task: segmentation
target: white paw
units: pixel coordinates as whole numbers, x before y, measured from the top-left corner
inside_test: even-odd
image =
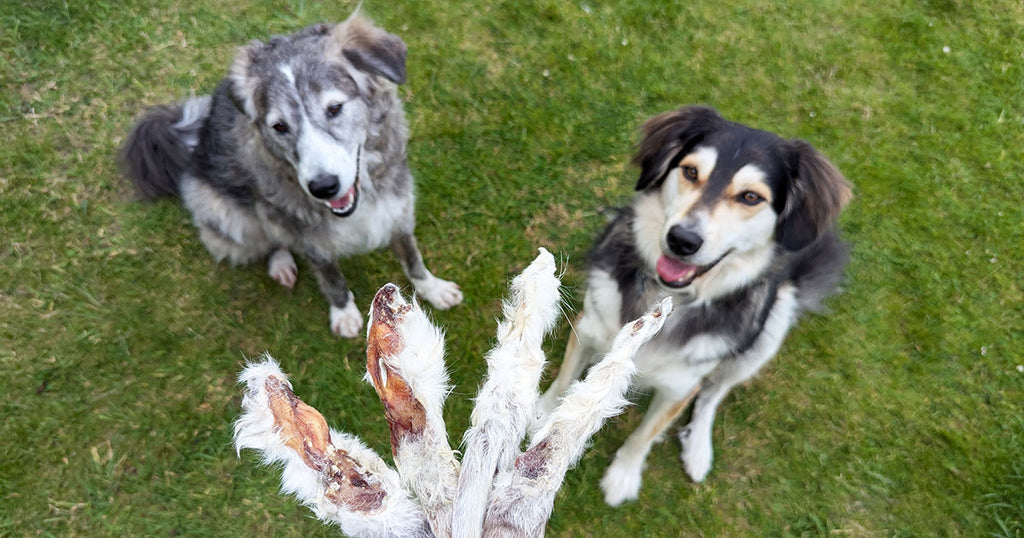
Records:
[[[643,461],[635,462],[622,457],[617,454],[612,464],[610,465],[600,483],[601,487],[604,492],[604,498],[606,503],[611,506],[617,506],[626,501],[637,500],[642,481]]]
[[[705,479],[711,468],[713,456],[713,452],[709,429],[707,434],[698,430],[702,429],[691,424],[681,430],[679,434],[679,438],[682,446],[681,459],[685,470],[694,482],[701,482]]]
[[[330,324],[332,332],[336,335],[347,338],[353,338],[359,335],[363,326],[363,318],[359,310],[355,305],[352,294],[350,292],[348,304],[343,308],[339,308],[332,305],[330,308]]]
[[[446,310],[463,302],[463,295],[460,288],[456,283],[438,278],[431,275],[429,278],[421,280],[413,280],[414,286],[418,295],[422,297],[432,304],[436,308],[442,310]]]
[[[297,274],[298,270],[292,255],[287,249],[282,248],[277,250],[271,254],[268,263],[268,273],[270,277],[284,287],[289,289],[293,288],[297,280]]]

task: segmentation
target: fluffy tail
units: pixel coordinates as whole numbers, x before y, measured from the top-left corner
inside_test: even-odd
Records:
[[[839,292],[845,266],[849,260],[849,245],[840,239],[837,228],[833,228],[811,245],[799,253],[791,266],[792,276],[798,290],[798,300],[803,311],[818,312],[823,311],[825,299]]]
[[[187,168],[193,151],[199,140],[199,133],[210,110],[210,95],[189,99],[179,105],[163,105],[150,108],[135,125],[122,146],[119,157],[123,173],[131,180],[142,197],[150,199],[166,196],[178,196],[178,181]]]

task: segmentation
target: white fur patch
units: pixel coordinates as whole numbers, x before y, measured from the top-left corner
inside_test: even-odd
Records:
[[[416,290],[417,294],[425,299],[429,302],[436,308],[442,310],[446,310],[459,304],[463,301],[463,295],[460,288],[456,283],[441,279],[428,272],[428,277],[421,279],[410,278]]]
[[[748,189],[752,189],[763,195],[768,202],[771,203],[771,192],[761,192],[769,190],[765,184],[766,174],[759,166],[752,164],[746,164],[735,173],[732,179],[732,186],[735,192],[739,192]]]
[[[333,218],[330,224],[334,230],[330,237],[331,254],[349,256],[379,249],[389,244],[396,230],[411,218],[412,210],[412,199],[387,196],[379,198],[372,203],[365,199],[360,200],[359,205],[353,214],[345,218]]]
[[[689,164],[696,167],[698,171],[698,180],[705,181],[713,172],[716,166],[719,155],[717,149],[709,146],[697,146],[690,155],[680,163],[683,164]]]
[[[603,270],[595,269],[588,275],[587,286],[584,301],[583,316],[575,328],[578,335],[581,339],[586,338],[600,349],[606,349],[610,346],[615,334],[621,329],[620,315],[622,304],[622,299],[618,284],[612,276]]]
[[[363,324],[363,318],[359,310],[355,304],[353,294],[349,291],[349,300],[344,308],[339,308],[331,305],[330,310],[330,325],[332,332],[336,335],[347,338],[354,338],[360,334]]]
[[[604,500],[610,506],[618,506],[624,502],[637,499],[642,483],[642,474],[646,457],[646,452],[639,457],[624,452],[620,449],[612,463],[606,470],[600,482],[600,486],[604,493]]]
[[[370,513],[357,511],[331,501],[327,494],[332,477],[323,475],[306,465],[301,456],[289,448],[281,438],[270,407],[266,384],[268,378],[275,377],[291,389],[290,383],[275,359],[266,354],[260,362],[248,364],[238,378],[246,387],[242,403],[243,413],[234,425],[234,444],[238,454],[243,449],[258,450],[265,465],[282,464],[282,490],[295,496],[321,520],[339,525],[346,535],[357,536],[422,535],[426,525],[426,519],[422,511],[405,493],[400,484],[398,474],[375,453],[354,436],[330,429],[330,442],[334,450],[345,452],[367,476],[372,478],[386,494],[378,511]]]
[[[638,253],[645,265],[650,268],[654,268],[662,254],[662,239],[667,219],[664,207],[663,197],[659,191],[643,192],[637,195],[633,202],[635,217],[633,221],[633,232]]]
[[[341,183],[339,193],[346,193],[355,183],[357,172],[358,136],[352,136],[357,141],[341,144],[332,136],[303,115],[296,146],[298,158],[296,164],[298,179],[305,190],[309,193],[309,183],[323,175],[336,175]]]
[[[297,282],[298,272],[297,266],[290,251],[283,248],[274,251],[269,258],[268,263],[268,273],[270,277],[287,289],[292,289]]]
[[[295,86],[295,78],[294,73],[290,65],[283,65],[279,67],[279,72],[283,75],[290,85]]]
[[[539,256],[512,283],[508,298],[502,305],[504,320],[500,322],[497,331],[497,345],[487,354],[488,374],[478,394],[471,418],[471,425],[464,435],[465,455],[459,481],[459,492],[455,502],[455,513],[459,515],[455,528],[457,537],[479,535],[487,508],[489,494],[497,470],[510,467],[517,454],[519,445],[533,416],[538,384],[545,362],[541,341],[557,320],[560,282],[555,275],[555,262],[551,253],[541,247]]]
[[[200,124],[209,114],[212,100],[212,96],[208,95],[198,97],[194,97],[186,100],[182,105],[182,119],[172,126],[183,134],[182,141],[190,151],[195,149],[199,141],[199,134],[200,130],[197,128]],[[192,127],[194,128],[183,131],[181,130],[187,127]]]

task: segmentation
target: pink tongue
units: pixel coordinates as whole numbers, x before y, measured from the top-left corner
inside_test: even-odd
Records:
[[[354,194],[355,187],[353,186],[343,197],[335,199],[330,200],[330,206],[335,209],[341,209],[348,206],[351,202],[352,197]]]
[[[661,256],[657,262],[656,271],[663,280],[667,282],[675,282],[692,279],[698,271],[698,266],[687,264],[666,256]]]

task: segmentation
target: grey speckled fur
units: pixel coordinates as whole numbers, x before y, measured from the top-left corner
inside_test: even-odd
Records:
[[[462,300],[458,285],[434,277],[425,267],[414,236],[414,186],[406,158],[407,128],[396,85],[406,81],[405,42],[355,15],[338,25],[317,24],[290,35],[252,42],[239,50],[228,74],[211,95],[150,109],[134,126],[121,151],[122,168],[144,198],[179,195],[191,214],[204,244],[216,259],[245,264],[270,257],[270,275],[289,288],[297,275],[291,251],[310,262],[322,290],[332,306],[332,329],[351,337],[359,329],[358,311],[349,304],[351,295],[335,259],[390,245],[419,293],[438,308],[449,308]],[[350,326],[340,329],[335,317],[345,310]]]

